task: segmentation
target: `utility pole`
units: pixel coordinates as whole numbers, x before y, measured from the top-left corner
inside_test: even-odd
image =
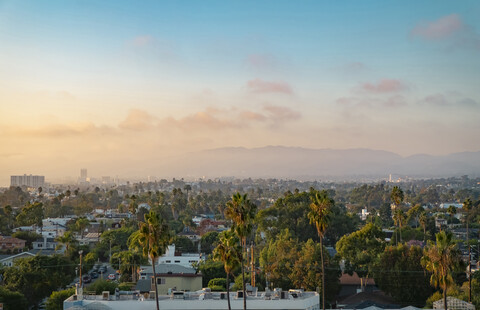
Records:
[[[81,289],[83,287],[82,274],[82,258],[83,250],[81,250],[78,252],[80,256],[80,260],[79,277],[79,281]]]
[[[251,248],[251,284],[252,288],[255,287],[255,265],[254,250],[254,246],[252,241]]]

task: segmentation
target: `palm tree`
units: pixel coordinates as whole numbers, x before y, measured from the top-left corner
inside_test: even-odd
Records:
[[[456,245],[452,239],[453,234],[443,231],[436,234],[436,242],[435,244],[430,240],[428,245],[424,250],[424,255],[420,261],[426,270],[432,273],[430,280],[430,282],[433,286],[442,288],[443,292],[444,309],[447,310],[447,291],[449,286],[454,283],[452,273],[458,269],[461,263],[461,257],[460,252],[457,248]]]
[[[457,211],[455,206],[451,205],[447,208],[447,211],[450,215],[450,220],[452,220],[454,215],[455,215]]]
[[[395,213],[401,203],[403,202],[404,198],[404,194],[402,190],[402,189],[397,186],[394,186],[391,192],[390,198],[394,204]],[[401,231],[400,234],[401,236]],[[398,241],[397,242],[398,244]]]
[[[310,206],[311,211],[308,214],[308,218],[310,219],[310,223],[314,223],[317,229],[317,231],[320,241],[320,250],[322,270],[322,309],[325,310],[325,274],[323,250],[323,239],[330,220],[331,207],[333,207],[335,203],[334,200],[328,197],[328,193],[324,191],[319,192],[317,191]]]
[[[227,293],[228,309],[231,310],[230,299],[230,285],[229,276],[236,267],[240,264],[240,260],[242,256],[242,249],[239,244],[239,239],[232,231],[226,231],[221,234],[219,238],[219,242],[217,246],[213,251],[213,258],[215,261],[219,261],[223,262],[226,275],[226,287]]]
[[[465,219],[466,223],[466,240],[468,249],[469,263],[468,269],[469,277],[469,302],[471,302],[471,277],[472,279],[471,272],[471,248],[469,242],[469,211],[471,210],[472,206],[472,202],[470,199],[466,199],[463,204],[462,208],[466,213]]]
[[[426,212],[422,212],[419,217],[419,222],[423,229],[424,235],[424,243],[426,240],[426,227],[428,219]]]
[[[170,237],[169,227],[164,221],[162,217],[161,217],[152,210],[148,213],[144,215],[145,222],[140,223],[140,228],[137,236],[138,242],[142,248],[143,255],[151,260],[153,272],[153,279],[155,287],[156,308],[159,310],[158,289],[156,277],[155,265],[158,258],[165,253],[165,249],[167,248]]]
[[[70,246],[74,244],[77,242],[75,238],[71,232],[70,231],[66,231],[62,236],[59,236],[55,239],[57,242],[58,243],[55,249],[56,250],[58,250],[63,246],[61,245],[65,246],[65,250],[64,255],[67,255],[68,250],[72,247]]]
[[[81,236],[82,240],[83,239],[83,235],[86,227],[90,224],[90,222],[87,218],[83,217],[82,218],[78,218],[75,223],[75,225],[76,229],[80,232]]]
[[[399,229],[400,239],[400,243],[402,243],[402,232],[401,232],[403,224],[405,221],[405,215],[403,211],[404,210],[396,209],[394,215],[394,222],[398,225]],[[398,241],[397,242],[398,244]]]
[[[231,201],[227,202],[225,212],[226,217],[233,221],[232,229],[237,235],[240,239],[242,247],[242,259],[241,263],[242,273],[243,295],[244,306],[244,310],[246,310],[246,295],[245,282],[244,259],[245,254],[246,250],[246,238],[250,233],[252,229],[252,224],[257,208],[255,204],[251,203],[246,194],[242,195],[239,193],[235,193],[232,197]]]

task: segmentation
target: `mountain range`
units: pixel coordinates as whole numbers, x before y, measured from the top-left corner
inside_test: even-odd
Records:
[[[199,177],[204,176],[210,178],[224,176],[263,178],[291,178],[300,180],[330,178],[360,178],[364,177],[377,178],[387,178],[390,174],[417,178],[446,177],[465,175],[474,176],[480,175],[480,152],[468,152],[454,153],[442,156],[437,156],[421,154],[405,157],[386,151],[366,149],[346,149],[342,150],[328,149],[313,149],[297,147],[273,146],[255,148],[231,147],[213,149],[190,153],[165,161],[157,167],[164,174],[172,174],[171,167],[175,167],[174,174],[178,176]]]

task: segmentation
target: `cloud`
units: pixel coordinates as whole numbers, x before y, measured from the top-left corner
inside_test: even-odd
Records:
[[[343,107],[347,109],[353,108],[357,108],[361,109],[366,108],[380,108],[378,107],[390,108],[392,109],[402,107],[407,105],[407,102],[404,96],[400,95],[391,96],[386,98],[356,97],[341,97],[336,100],[336,104]]]
[[[273,69],[276,65],[276,60],[274,56],[269,54],[250,54],[252,55],[248,55],[246,59],[246,63],[252,68],[256,70],[269,70]]]
[[[341,70],[345,72],[346,73],[359,73],[364,71],[368,68],[367,67],[364,63],[360,62],[351,62],[353,63],[349,63],[341,67]]]
[[[100,126],[96,125],[91,122],[79,122],[81,123],[61,124],[54,124],[36,128],[10,129],[12,134],[22,136],[28,137],[29,136],[33,137],[56,138],[67,137],[72,136],[93,135],[97,135],[110,134],[116,132],[112,127],[104,126]]]
[[[130,44],[137,47],[142,47],[147,46],[151,44],[155,41],[152,35],[141,35],[139,36],[138,36],[129,41]]]
[[[382,79],[375,84],[369,83],[365,83],[361,85],[361,89],[364,91],[371,93],[386,93],[403,91],[403,90],[407,89],[406,85],[402,82],[398,80],[394,79]]]
[[[428,40],[435,40],[447,38],[461,31],[465,26],[462,21],[458,14],[452,14],[447,16],[442,17],[437,20],[430,22],[423,22],[419,24],[411,31],[411,35],[415,37],[419,37]]]
[[[288,83],[284,82],[271,82],[262,80],[257,78],[258,79],[251,80],[247,82],[247,87],[251,92],[256,93],[276,93],[293,94],[292,88],[291,87]]]
[[[461,18],[458,14],[450,14],[452,15],[445,16],[433,22],[424,22],[417,25],[411,32],[411,36],[420,38],[427,41],[447,41],[449,49],[465,48],[480,51],[480,34],[476,31],[474,27],[463,22]]]
[[[300,118],[302,114],[287,107],[286,107],[271,105],[267,105],[263,107],[263,109],[269,116],[271,120],[276,121],[282,121],[295,120]]]
[[[125,120],[119,123],[119,128],[124,129],[138,131],[147,130],[151,128],[155,125],[157,118],[156,118],[145,111],[137,109],[133,109],[129,111],[129,112]]]
[[[440,93],[429,95],[420,100],[420,103],[432,106],[439,107],[450,107],[448,106],[456,107],[460,106],[467,107],[472,107],[472,108],[480,106],[479,102],[478,102],[471,98],[466,97],[459,93],[454,92],[444,93],[444,94]]]

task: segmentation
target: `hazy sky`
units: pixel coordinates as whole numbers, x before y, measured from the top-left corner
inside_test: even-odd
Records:
[[[405,156],[418,153],[439,154],[480,150],[480,1],[265,1],[18,1],[0,0],[0,185],[8,184],[10,175],[28,173],[57,177],[64,175],[79,175],[79,168],[87,167],[90,175],[126,175],[168,156],[199,150],[228,146],[259,147],[269,145],[279,145],[315,148],[370,148],[391,151]]]

